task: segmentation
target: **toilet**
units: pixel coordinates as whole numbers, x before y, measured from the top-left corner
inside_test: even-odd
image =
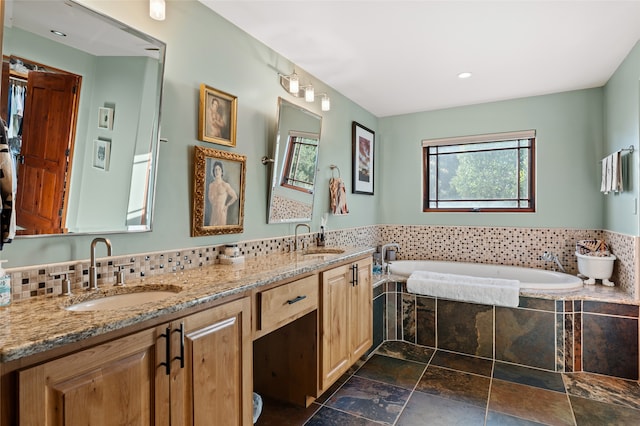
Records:
[[[583,284],[590,285],[595,284],[597,279],[602,280],[602,284],[606,286],[614,286],[613,282],[609,281],[613,273],[614,261],[616,260],[616,256],[612,254],[605,256],[595,256],[583,255],[576,251],[576,255],[578,260],[578,270],[580,274],[588,278]]]

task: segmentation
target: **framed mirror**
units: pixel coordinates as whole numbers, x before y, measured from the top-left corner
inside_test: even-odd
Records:
[[[322,117],[312,112],[279,97],[278,104],[276,139],[274,148],[267,223],[281,223],[310,221],[312,217],[321,129]]]
[[[165,43],[69,0],[9,0],[4,2],[2,96],[0,114],[7,124],[10,149],[17,180],[15,205],[17,236],[137,232],[151,230],[159,139],[159,126],[165,51]]]

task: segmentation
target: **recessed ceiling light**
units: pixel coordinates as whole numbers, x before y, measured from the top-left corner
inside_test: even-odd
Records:
[[[66,34],[62,32],[55,30],[50,30],[54,35],[62,37],[66,37]]]
[[[472,73],[470,72],[463,72],[458,74],[458,78],[462,79],[466,79],[471,77],[472,75]]]

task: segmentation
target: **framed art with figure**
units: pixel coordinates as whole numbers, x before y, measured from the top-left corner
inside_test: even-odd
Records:
[[[243,226],[244,199],[246,168],[246,157],[242,155],[196,146],[194,152],[193,214],[192,221],[192,236],[200,236],[224,234],[243,233]]]
[[[237,97],[210,87],[204,84],[200,84],[200,91],[198,136],[199,140],[235,147],[236,145],[237,111]]]
[[[352,140],[353,178],[352,193],[374,195],[374,155],[375,133],[371,130],[354,121],[352,124]]]

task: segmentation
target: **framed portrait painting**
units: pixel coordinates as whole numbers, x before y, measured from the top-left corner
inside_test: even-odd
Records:
[[[210,87],[201,83],[200,90],[198,138],[203,141],[234,147],[236,146],[237,112],[237,97]]]
[[[356,122],[352,123],[352,140],[353,178],[352,193],[366,194],[370,195],[374,195],[374,156],[375,134],[373,131],[363,126]]]
[[[194,153],[193,211],[192,224],[192,236],[200,236],[239,233],[243,233],[243,221],[246,166],[246,157],[238,154],[203,147],[195,146]]]

